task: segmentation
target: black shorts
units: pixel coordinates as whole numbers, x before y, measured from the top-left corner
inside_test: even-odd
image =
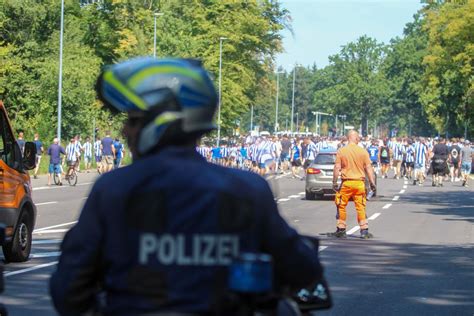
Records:
[[[291,164],[293,167],[300,167],[302,164],[300,159],[296,159],[292,161]]]
[[[444,175],[448,174],[448,170],[447,166],[446,161],[439,159],[437,159],[432,162],[432,167],[434,175],[435,174]]]
[[[390,162],[389,158],[381,158],[381,164],[386,164],[384,165],[390,164]]]
[[[414,162],[406,162],[406,167],[408,168],[412,168],[413,170],[414,166]]]

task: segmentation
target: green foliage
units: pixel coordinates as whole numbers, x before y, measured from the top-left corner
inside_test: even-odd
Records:
[[[112,117],[103,110],[97,102],[94,90],[95,81],[102,66],[136,56],[153,55],[154,12],[161,12],[165,14],[156,18],[157,41],[157,56],[187,57],[200,58],[217,82],[219,59],[219,38],[224,36],[222,60],[222,128],[229,133],[254,101],[261,99],[267,94],[265,82],[273,66],[272,61],[276,53],[282,50],[280,31],[284,28],[289,14],[275,1],[228,1],[206,0],[162,1],[106,0],[81,6],[79,0],[65,0],[65,11],[63,65],[62,132],[64,139],[76,134],[91,135],[94,119],[101,132],[111,128],[115,135],[120,133],[120,122],[124,116]],[[0,98],[4,100],[16,129],[25,131],[27,138],[31,139],[34,132],[39,132],[44,140],[51,140],[56,133],[58,94],[60,7],[62,1],[48,0],[0,0]]]

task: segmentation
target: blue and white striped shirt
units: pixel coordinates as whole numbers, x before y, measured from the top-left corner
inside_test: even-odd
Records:
[[[403,151],[402,144],[396,143],[395,143],[393,147],[394,156],[394,160],[403,160]]]
[[[78,156],[79,152],[77,145],[74,143],[69,143],[66,147],[66,156],[68,161],[76,161]]]
[[[415,158],[414,156],[415,154],[415,150],[413,146],[412,145],[408,145],[406,148],[406,162],[410,163],[414,162]]]
[[[101,142],[102,141],[98,140],[94,143],[94,149],[95,155],[96,157],[100,157],[101,155]]]
[[[89,142],[85,142],[83,146],[84,154],[86,157],[92,157],[92,144]]]
[[[428,150],[426,145],[420,142],[415,145],[415,164],[424,165],[425,165],[426,161],[426,155]]]
[[[305,159],[306,158],[308,160],[314,160],[316,156],[319,151],[317,145],[314,144],[314,142],[310,142],[307,148],[306,155]]]

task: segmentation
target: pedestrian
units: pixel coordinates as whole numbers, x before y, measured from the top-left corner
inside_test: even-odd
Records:
[[[100,175],[102,172],[102,164],[101,162],[102,158],[101,141],[99,136],[97,136],[94,145],[94,153],[97,171]]]
[[[460,160],[461,162],[462,182],[462,186],[467,187],[468,187],[468,182],[469,178],[472,168],[472,161],[474,154],[474,152],[470,145],[470,144],[469,140],[464,140],[464,145],[460,152],[461,156]]]
[[[451,142],[452,143],[449,149],[450,156],[449,163],[450,170],[451,182],[458,181],[459,181],[459,173],[461,165],[460,155],[461,149],[459,145],[458,144],[458,140],[453,138]]]
[[[388,171],[390,168],[390,158],[391,154],[390,152],[390,148],[388,145],[387,140],[384,140],[379,152],[379,159],[381,167],[382,179],[388,177]]]
[[[413,185],[419,184],[417,185],[422,186],[426,177],[425,173],[427,173],[425,169],[428,164],[429,158],[429,151],[425,138],[421,138],[416,141],[414,148],[415,154],[414,168],[415,176],[413,183]]]
[[[431,168],[433,180],[432,182],[432,186],[443,187],[443,178],[449,173],[448,169],[447,160],[450,158],[449,149],[444,138],[440,138],[438,143],[433,148],[432,155],[433,153],[432,159],[432,163]]]
[[[213,118],[217,105],[217,94],[211,80],[197,62],[180,59],[143,58],[108,67],[98,81],[99,97],[107,107],[129,113],[123,130],[134,159],[131,165],[102,176],[96,182],[83,208],[77,224],[67,232],[61,247],[61,257],[50,282],[50,292],[54,306],[60,315],[76,315],[99,308],[98,314],[120,315],[240,315],[235,304],[224,304],[231,291],[229,287],[230,265],[244,253],[268,253],[274,268],[271,278],[276,285],[296,289],[317,284],[323,278],[317,248],[291,228],[280,215],[268,183],[262,178],[251,173],[207,163],[195,150],[197,139],[214,128]],[[99,301],[97,294],[107,299]]]
[[[87,135],[86,140],[82,147],[84,153],[83,158],[84,156],[84,160],[85,170],[88,174],[90,169],[92,161],[92,146],[89,135],[88,137]]]
[[[81,138],[80,135],[76,135],[74,139],[75,139],[76,153],[77,151],[78,155],[76,166],[76,171],[79,172],[80,172],[80,162],[81,152],[83,149],[81,142]]]
[[[66,153],[63,147],[59,145],[59,141],[58,137],[53,139],[53,144],[49,147],[47,152],[50,157],[49,169],[47,170],[49,171],[48,176],[48,186],[52,185],[51,184],[51,178],[53,174],[53,173],[57,174],[59,182],[60,183],[57,184],[62,185],[61,176],[62,171],[61,170],[61,154],[65,155]]]
[[[68,168],[67,172],[66,173],[66,181],[68,178],[72,173],[72,172],[77,166],[79,162],[80,157],[80,153],[79,146],[77,146],[77,139],[75,138],[71,138],[70,142],[66,147],[66,160]]]
[[[125,150],[123,145],[120,141],[118,137],[116,137],[113,144],[115,152],[114,167],[114,169],[117,169],[121,167],[122,160],[125,154]]]
[[[113,165],[115,157],[115,149],[113,145],[113,140],[110,136],[110,131],[107,131],[105,137],[101,140],[101,144],[102,160],[101,159],[102,167],[102,173],[105,173],[110,171],[113,169]]]
[[[21,130],[18,135],[18,137],[16,141],[20,149],[22,156],[23,156],[24,151],[26,142],[25,142],[24,138],[24,134]]]
[[[40,164],[43,152],[44,152],[43,144],[42,143],[39,139],[39,135],[40,134],[36,133],[34,135],[34,143],[36,147],[36,165],[34,171],[34,179],[37,179],[37,175],[40,167]]]
[[[336,218],[338,222],[334,236],[339,237],[346,237],[346,207],[351,197],[354,202],[357,213],[357,218],[360,228],[361,237],[365,239],[371,237],[368,230],[368,223],[366,213],[366,195],[365,182],[367,174],[371,190],[375,193],[376,189],[373,169],[368,153],[365,149],[358,146],[359,139],[359,135],[356,131],[352,130],[348,132],[348,145],[338,150],[336,156],[336,160],[333,171],[333,188],[336,192],[335,199],[337,210]],[[338,180],[340,176],[342,182],[338,186]]]

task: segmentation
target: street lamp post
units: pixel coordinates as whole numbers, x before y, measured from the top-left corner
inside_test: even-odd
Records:
[[[153,49],[153,57],[156,58],[156,35],[157,17],[160,16],[164,15],[164,14],[159,12],[155,12],[154,15],[154,39],[153,44],[154,42]]]
[[[224,40],[228,39],[224,37],[220,37],[219,40],[219,75],[218,96],[218,120],[217,125],[218,123],[217,138],[217,146],[219,147],[220,143],[221,127],[221,97],[222,91],[221,93],[222,79],[222,46],[223,40]]]
[[[291,116],[290,129],[293,134],[294,111],[295,101],[295,81],[296,63],[294,66],[293,72],[293,76],[292,93],[292,99]]]
[[[63,44],[64,22],[64,0],[62,0],[61,3],[61,9],[60,32],[60,40],[59,63],[59,72],[58,95],[58,117],[57,136],[60,142],[61,140],[61,132],[62,100],[62,77],[63,55]]]
[[[279,74],[283,72],[276,72],[277,80],[276,97],[276,108],[275,121],[275,125],[274,132],[276,133],[278,129],[278,119],[279,101]]]

